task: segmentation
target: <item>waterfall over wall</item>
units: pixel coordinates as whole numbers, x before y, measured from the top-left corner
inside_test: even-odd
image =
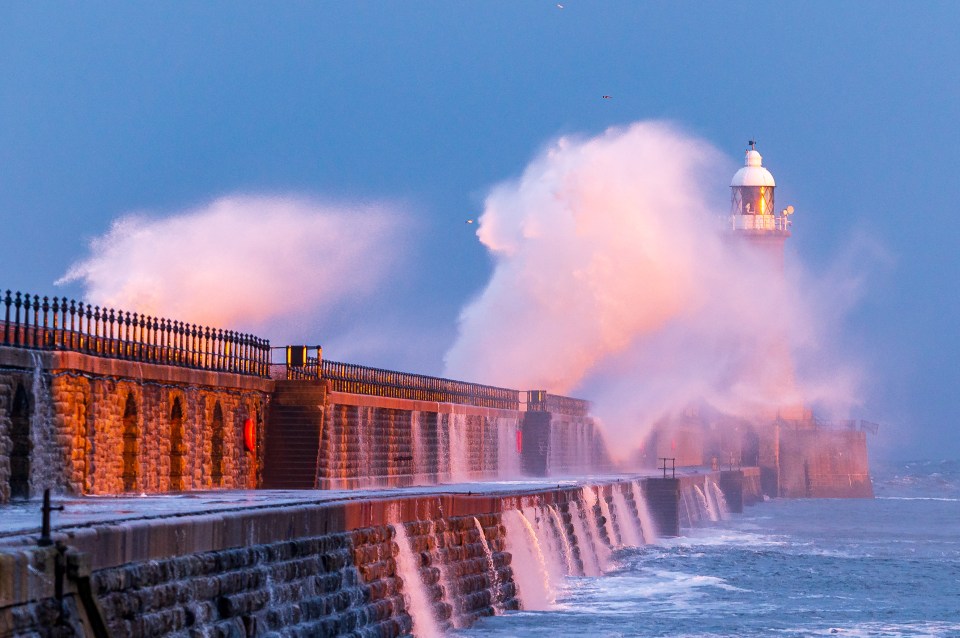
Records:
[[[493,409],[447,404],[430,404],[367,397],[369,405],[331,402],[348,400],[339,395],[328,401],[323,411],[315,485],[322,488],[343,488],[429,484],[517,478],[526,475],[561,475],[599,471],[609,467],[609,458],[599,430],[588,418]]]

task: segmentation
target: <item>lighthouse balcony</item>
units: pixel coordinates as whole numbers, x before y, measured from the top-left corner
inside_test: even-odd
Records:
[[[759,231],[788,232],[791,223],[786,216],[778,215],[748,214],[736,214],[730,216],[728,222],[728,228],[737,231]]]

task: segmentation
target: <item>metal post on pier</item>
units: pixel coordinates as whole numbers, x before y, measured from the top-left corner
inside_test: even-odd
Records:
[[[50,488],[44,490],[42,509],[42,524],[41,535],[38,541],[38,546],[44,547],[52,545],[50,517],[51,511],[63,511],[64,505],[52,506],[50,500]]]
[[[671,472],[670,478],[675,478],[675,457],[660,457],[661,465],[660,469],[663,471],[663,478],[667,478],[668,460],[670,463],[669,468]]]

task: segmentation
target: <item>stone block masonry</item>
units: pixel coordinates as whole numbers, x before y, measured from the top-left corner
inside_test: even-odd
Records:
[[[587,573],[587,564],[598,565],[598,556],[623,543],[624,529],[641,525],[633,485],[625,481],[598,485],[472,495],[456,493],[355,497],[350,500],[242,508],[200,515],[181,515],[62,528],[54,535],[59,544],[48,548],[29,547],[29,539],[8,538],[0,551],[0,635],[54,637],[103,635],[141,637],[210,635],[223,636],[400,636],[421,633],[428,614],[442,631],[471,625],[477,618],[516,608],[535,598],[520,570],[536,569],[526,561],[539,555],[572,576]],[[514,534],[504,518],[525,519],[529,533]],[[405,569],[399,557],[408,541],[413,563]],[[423,593],[418,605],[411,591],[416,586]],[[56,595],[58,577],[63,586],[60,598]],[[401,527],[406,541],[401,545],[397,536]]]
[[[589,415],[491,407],[332,391],[330,383],[320,380],[277,381],[268,409],[263,487],[270,489],[346,488],[426,484],[596,471],[611,467],[602,435]]]
[[[185,490],[257,488],[262,467],[257,446],[253,451],[245,450],[242,430],[248,418],[253,422],[257,443],[263,440],[265,410],[271,387],[270,380],[235,374],[102,358],[74,352],[38,351],[0,347],[0,501],[5,502],[14,497],[38,497],[46,488],[62,493],[97,495],[124,493],[153,493]]]

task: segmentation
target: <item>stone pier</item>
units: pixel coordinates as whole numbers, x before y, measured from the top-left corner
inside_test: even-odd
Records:
[[[0,540],[0,635],[149,637],[207,635],[234,636],[322,636],[355,635],[386,637],[409,635],[413,621],[403,594],[414,583],[404,582],[398,566],[397,525],[403,526],[417,561],[416,577],[425,588],[432,613],[442,628],[470,626],[477,618],[520,607],[520,600],[502,517],[509,510],[524,512],[538,529],[567,537],[573,573],[583,573],[584,552],[594,552],[593,542],[615,545],[621,538],[607,536],[606,516],[616,531],[625,515],[640,524],[629,480],[606,483],[547,485],[522,489],[491,486],[483,493],[395,490],[384,492],[251,492],[246,506],[237,505],[245,496],[182,504],[183,509],[152,514],[151,496],[140,501],[140,514],[92,512],[90,519],[55,527],[54,546],[37,548],[33,534],[14,534]],[[677,503],[667,506],[667,496],[677,497],[676,480],[644,479],[642,492],[658,499],[649,505],[659,531],[667,534],[676,519]],[[572,515],[596,517],[587,527],[603,530],[597,540],[578,536]],[[606,508],[584,502],[584,489],[605,500]],[[68,509],[84,507],[82,502],[67,502]]]

